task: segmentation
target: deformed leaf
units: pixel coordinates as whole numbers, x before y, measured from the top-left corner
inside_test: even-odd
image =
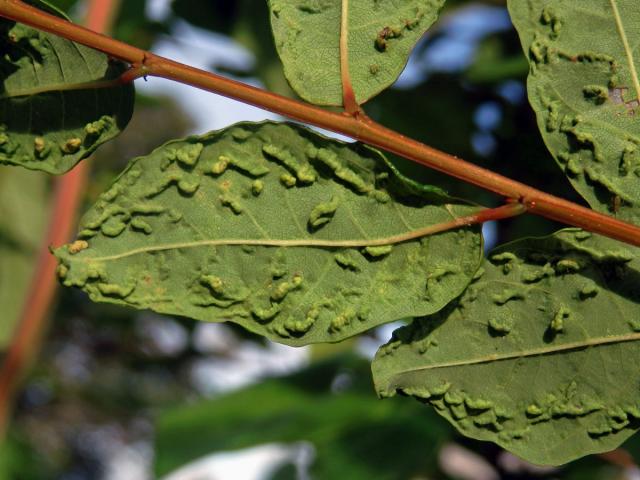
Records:
[[[380,349],[373,364],[374,381],[380,396],[391,396],[398,392],[415,397],[430,404],[462,433],[473,438],[492,441],[533,463],[558,465],[588,454],[613,450],[640,427],[640,400],[638,396],[640,321],[637,314],[640,297],[640,261],[637,249],[575,229],[568,229],[546,238],[521,240],[504,246],[493,252],[462,297],[436,315],[417,320],[395,332],[391,341]]]
[[[640,221],[640,144],[640,53],[637,48],[640,43],[640,11],[637,0],[584,0],[577,2],[554,0],[510,0],[508,4],[511,16],[530,62],[528,85],[529,99],[537,114],[538,124],[547,146],[574,186],[593,208],[602,211],[612,211],[631,221]]]
[[[415,44],[436,19],[445,0],[402,0],[391,2],[376,0],[268,0],[271,17],[271,23],[277,49],[284,66],[285,75],[295,91],[306,100],[315,104],[341,106],[342,102],[342,88],[340,64],[340,52],[341,14],[342,2],[348,2],[348,34],[349,72],[357,103],[363,103],[391,85],[401,73]]]
[[[31,282],[38,250],[46,226],[47,178],[41,174],[20,169],[0,167],[0,306],[0,349],[4,349],[13,335],[14,327],[20,316]]]
[[[107,55],[51,34],[42,32],[0,17],[0,79],[0,164],[18,165],[55,174],[64,173],[93,152],[98,146],[116,136],[127,124],[132,114],[134,98],[133,84],[113,85],[107,82],[118,78],[127,68],[124,64],[110,60]],[[60,13],[41,1],[34,0],[29,3],[56,15]]]
[[[339,340],[395,319],[435,312],[464,290],[481,261],[481,239],[477,228],[466,228],[400,242],[414,230],[472,212],[474,208],[442,196],[425,193],[399,180],[380,153],[360,144],[347,144],[323,137],[297,125],[269,123],[243,123],[220,131],[170,142],[144,158],[135,159],[84,217],[78,242],[55,250],[60,262],[59,275],[65,285],[82,287],[94,300],[112,302],[210,321],[233,321],[279,342],[296,345]]]

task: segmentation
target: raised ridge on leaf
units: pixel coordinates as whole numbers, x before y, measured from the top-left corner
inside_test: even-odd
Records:
[[[112,302],[210,321],[233,321],[274,340],[294,345],[338,341],[385,322],[435,312],[463,291],[478,267],[483,249],[478,226],[422,237],[409,236],[423,227],[448,221],[478,209],[442,195],[424,192],[399,178],[380,153],[361,144],[335,141],[292,123],[240,123],[220,131],[170,142],[145,157],[135,159],[82,219],[78,241],[57,249],[60,277],[64,285],[82,287],[94,300]]]

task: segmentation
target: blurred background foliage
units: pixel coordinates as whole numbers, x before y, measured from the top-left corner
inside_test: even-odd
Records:
[[[192,321],[91,303],[82,293],[64,289],[51,313],[51,325],[42,351],[17,400],[11,431],[0,451],[0,479],[92,480],[167,478],[171,480],[206,479],[524,479],[528,478],[619,479],[638,475],[633,458],[640,454],[640,443],[633,439],[617,455],[587,458],[557,469],[536,468],[491,445],[464,439],[431,410],[410,399],[377,400],[371,384],[369,361],[378,346],[390,337],[390,326],[340,344],[295,349],[271,344],[232,325],[197,324]],[[546,152],[525,96],[527,65],[502,1],[450,0],[439,22],[417,46],[399,83],[364,106],[369,115],[387,126],[443,150],[573,201],[581,202]],[[213,71],[259,85],[287,96],[296,96],[287,85],[272,41],[265,0],[122,0],[113,36],[148,50],[169,42],[191,53],[204,47],[188,44],[194,34],[212,49],[233,48],[242,58],[218,56],[206,66]],[[38,243],[46,223],[48,177],[6,168],[0,169],[0,297],[2,304],[0,347],[5,349],[26,291]],[[130,158],[144,154],[168,140],[199,130],[202,126],[180,97],[158,96],[153,89],[139,88],[135,117],[124,134],[100,150],[92,161],[92,175],[86,198],[86,206],[104,191]],[[394,159],[407,174],[444,188],[452,194],[487,205],[495,205],[498,198],[400,159]],[[486,229],[489,243],[499,243],[526,235],[550,233],[560,226],[538,217],[523,216]],[[83,18],[83,1],[55,0],[56,4],[76,18]],[[207,114],[223,121],[231,112],[213,106]]]

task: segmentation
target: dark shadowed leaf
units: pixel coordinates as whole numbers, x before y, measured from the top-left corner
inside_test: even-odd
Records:
[[[127,67],[121,63],[112,61],[104,54],[50,34],[0,18],[0,44],[2,48],[0,59],[0,164],[18,165],[55,174],[64,173],[90,154],[101,144],[116,136],[127,124],[132,114],[134,95],[133,85],[107,86],[102,82],[118,78]],[[41,1],[29,2],[53,14],[58,12]]]
[[[640,300],[640,262],[637,249],[572,228],[545,238],[523,240],[506,245],[493,252],[476,278],[460,299],[436,315],[417,320],[412,324],[395,332],[391,341],[380,349],[373,364],[374,380],[380,396],[391,396],[398,392],[413,396],[431,405],[465,435],[482,440],[491,440],[532,463],[558,465],[591,453],[608,451],[617,447],[640,427],[640,404],[638,400],[640,323],[637,313]]]

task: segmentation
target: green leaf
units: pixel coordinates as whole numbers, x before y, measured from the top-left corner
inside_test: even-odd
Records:
[[[319,479],[380,480],[404,478],[438,478],[437,455],[440,445],[450,438],[452,431],[435,415],[424,414],[420,406],[400,401],[381,402],[372,395],[367,362],[350,356],[340,356],[280,379],[275,379],[217,398],[172,409],[160,415],[156,429],[156,474],[158,478],[190,462],[211,454],[274,442],[282,443],[309,442],[313,445],[315,453],[310,469],[311,477]]]
[[[7,438],[5,438],[0,446],[0,478],[11,479],[50,478],[51,471],[45,467],[42,453],[37,451],[32,442],[29,441],[24,434],[16,432],[15,428],[6,433]]]
[[[402,0],[394,2],[384,2],[376,0],[350,0],[348,37],[349,71],[357,102],[363,103],[391,85],[401,73],[415,44],[436,19],[445,0]],[[339,46],[342,2],[337,0],[268,0],[271,17],[271,23],[277,49],[283,63],[285,74],[293,89],[305,100],[320,105],[342,106],[342,89]]]
[[[147,0],[128,0],[125,2],[120,2],[118,9],[117,16],[113,23],[113,31],[112,36],[119,40],[142,49],[151,50],[157,38],[161,35],[170,35],[168,24],[165,20],[159,22],[149,19],[146,15],[146,10]]]
[[[509,0],[510,13],[530,62],[530,73],[528,81],[529,100],[537,114],[539,128],[549,149],[574,186],[593,208],[602,211],[610,210],[631,221],[640,221],[640,123],[637,118],[640,113],[640,53],[637,48],[640,41],[640,11],[636,0],[585,0],[578,2],[555,0]]]
[[[413,396],[431,405],[466,436],[495,442],[532,463],[558,465],[587,454],[613,450],[640,427],[640,403],[638,398],[640,322],[638,318],[640,263],[637,249],[575,229],[568,229],[546,238],[527,239],[503,246],[492,253],[474,282],[459,300],[434,316],[417,320],[411,325],[395,332],[391,341],[380,349],[373,364],[374,379],[379,395],[390,396],[398,392]]]
[[[30,169],[59,174],[69,170],[103,143],[116,136],[127,124],[132,114],[134,95],[133,84],[115,86],[107,81],[117,79],[127,68],[124,64],[110,60],[107,55],[61,38],[0,18],[0,43],[2,50],[0,61],[0,75],[2,82],[0,89],[0,164],[20,165]],[[40,1],[30,3],[51,13],[59,14],[57,10]]]
[[[529,68],[529,64],[526,58],[523,57],[520,52],[513,52],[506,49],[505,46],[512,46],[511,37],[512,31],[506,32],[499,32],[484,39],[480,42],[472,64],[468,68],[464,75],[464,79],[475,84],[496,84],[510,80],[522,78],[526,76]]]
[[[361,144],[346,144],[319,135],[295,124],[244,123],[216,132],[170,142],[148,156],[134,160],[83,219],[79,241],[55,251],[61,262],[59,274],[65,285],[82,287],[94,300],[118,303],[210,321],[232,321],[277,341],[293,345],[340,340],[386,322],[437,311],[462,292],[481,262],[481,240],[477,227],[410,239],[419,229],[471,213],[475,208],[402,182],[378,152]]]
[[[41,174],[24,170],[0,167],[0,302],[2,314],[0,316],[0,349],[4,349],[12,338],[15,325],[20,316],[32,278],[35,262],[45,229],[47,216],[47,197],[46,178]]]

